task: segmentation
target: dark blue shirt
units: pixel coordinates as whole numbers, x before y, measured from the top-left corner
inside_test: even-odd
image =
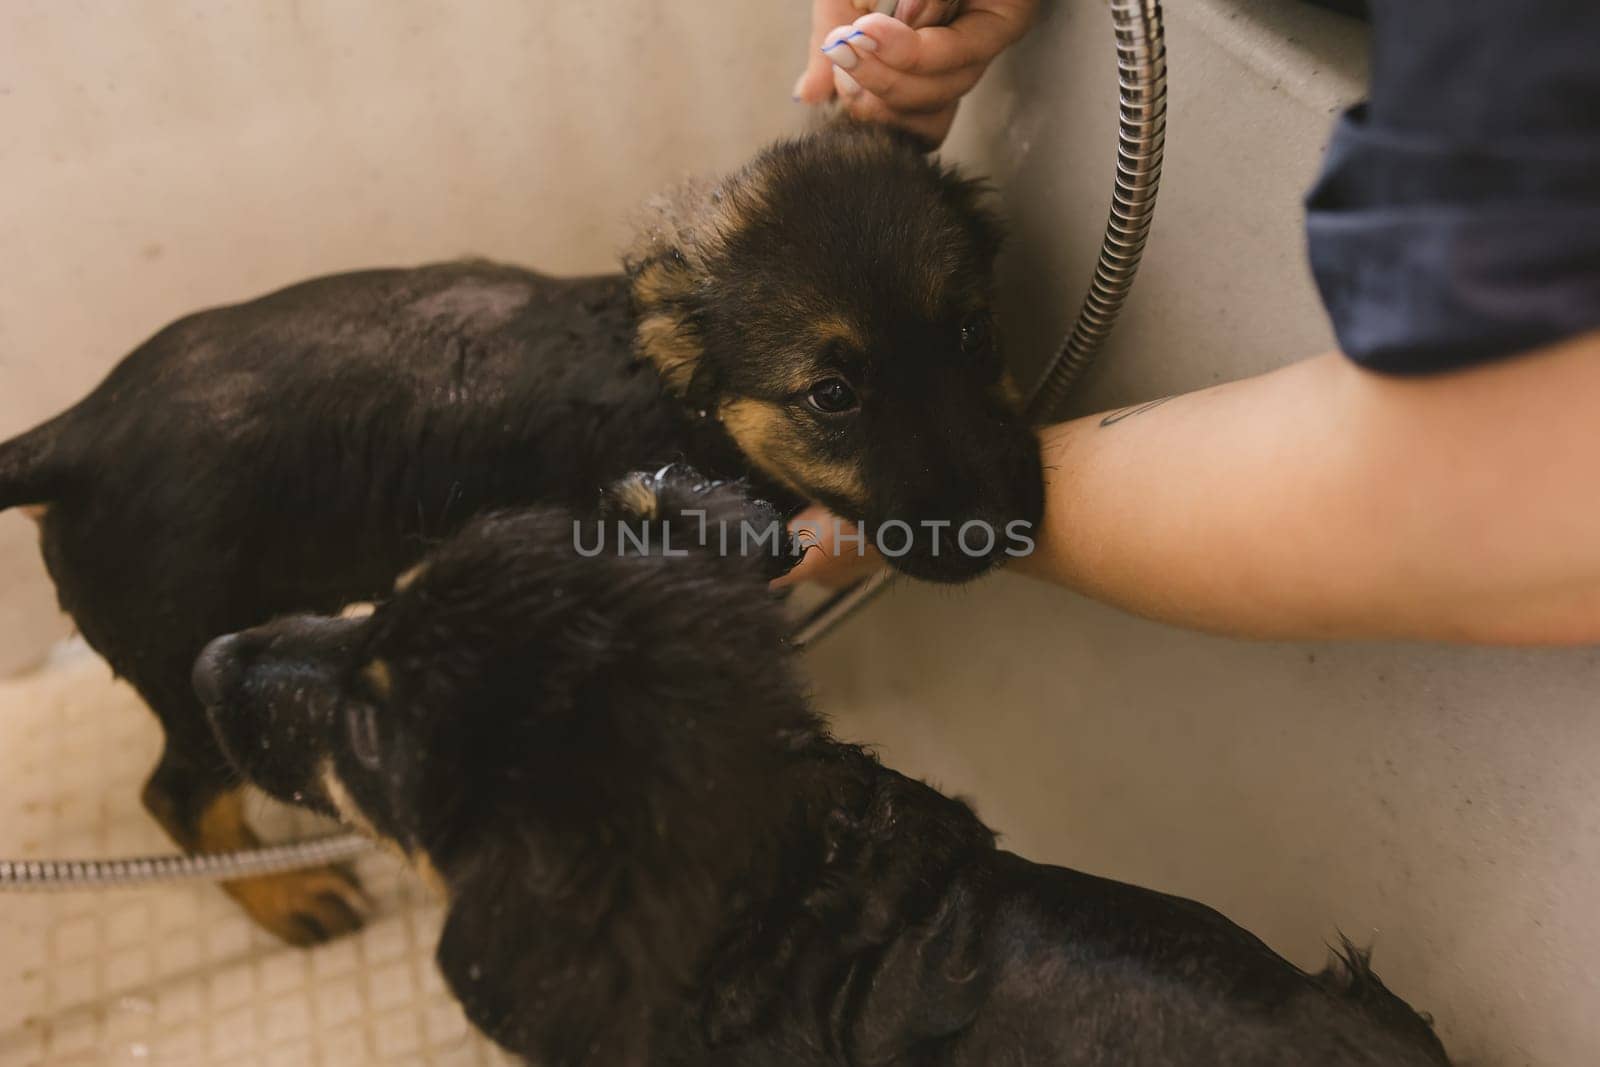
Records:
[[[1335,129],[1322,174],[1306,200],[1310,262],[1343,350],[1372,369],[1401,373],[1430,372],[1511,354],[1600,327],[1600,0],[1373,0],[1373,77],[1368,102],[1345,113]]]

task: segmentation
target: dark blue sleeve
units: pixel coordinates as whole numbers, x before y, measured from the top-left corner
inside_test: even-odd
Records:
[[[1311,267],[1344,351],[1366,367],[1400,374],[1434,371],[1507,355],[1600,327],[1600,0],[1373,0],[1373,70],[1369,102],[1343,115],[1335,130],[1321,174],[1306,201]]]

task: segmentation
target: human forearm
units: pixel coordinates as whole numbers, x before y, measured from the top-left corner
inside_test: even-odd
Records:
[[[1037,553],[1019,566],[1140,614],[1198,628],[1258,637],[1374,636],[1519,643],[1600,641],[1600,334],[1541,352],[1465,372],[1415,379],[1386,378],[1358,369],[1336,354],[1136,410],[1079,420],[1045,430],[1048,510]]]

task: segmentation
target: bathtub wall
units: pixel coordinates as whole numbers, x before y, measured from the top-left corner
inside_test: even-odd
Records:
[[[1597,887],[1600,883],[1599,658],[1595,653],[1458,650],[1416,646],[1247,644],[1180,633],[1011,577],[963,591],[901,589],[811,656],[820,698],[848,736],[878,742],[889,761],[968,796],[1019,852],[1196,897],[1224,910],[1303,966],[1319,966],[1338,929],[1376,948],[1376,966],[1392,987],[1435,1015],[1452,1050],[1467,1063],[1564,1065],[1600,1060]],[[0,245],[9,284],[0,288],[0,434],[9,434],[74,400],[136,342],[183,311],[252,294],[316,272],[478,253],[569,271],[605,269],[623,240],[628,208],[689,169],[726,167],[801,120],[787,96],[802,49],[806,5],[540,4],[517,0],[122,5],[14,0],[0,11]],[[1119,332],[1074,405],[1098,409],[1260,371],[1327,348],[1331,342],[1304,265],[1299,208],[1335,110],[1360,92],[1364,42],[1356,24],[1278,0],[1185,0],[1169,5],[1172,95],[1167,176],[1146,266]],[[1072,316],[1092,265],[1111,181],[1115,85],[1106,13],[1097,0],[1059,0],[965,108],[950,154],[993,176],[1016,231],[1005,265],[1008,337],[1020,364],[1034,366]],[[25,520],[0,516],[0,668],[33,659],[58,632]]]

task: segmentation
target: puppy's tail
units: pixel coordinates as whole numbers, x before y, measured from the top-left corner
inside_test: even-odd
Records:
[[[64,475],[62,458],[57,444],[62,420],[57,418],[0,445],[0,511],[20,506],[46,504],[57,498]]]
[[[1326,969],[1313,977],[1316,982],[1329,992],[1358,1006],[1388,1030],[1427,1054],[1431,1062],[1449,1066],[1450,1060],[1434,1030],[1432,1016],[1418,1012],[1384,985],[1372,969],[1370,949],[1362,949],[1340,932],[1340,946],[1330,948],[1330,961]]]

